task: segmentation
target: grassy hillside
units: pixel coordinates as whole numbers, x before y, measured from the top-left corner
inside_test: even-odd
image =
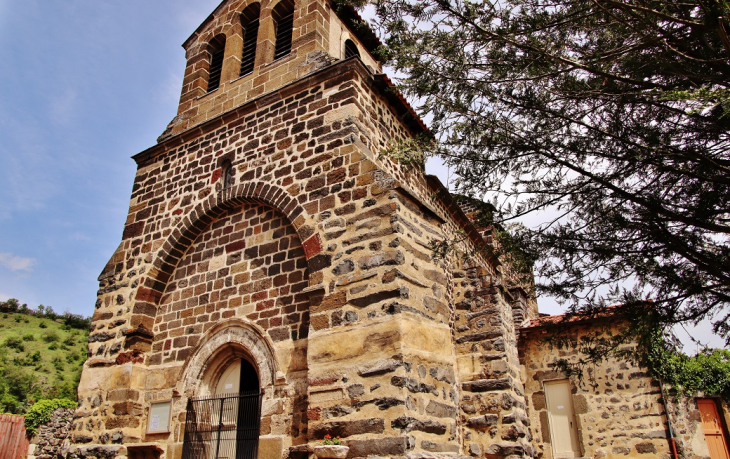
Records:
[[[88,329],[73,328],[60,317],[51,318],[34,315],[32,310],[25,313],[9,312],[0,312],[0,413],[20,414],[35,402],[41,399],[66,397],[76,401],[76,393],[82,365],[86,358],[88,335]]]

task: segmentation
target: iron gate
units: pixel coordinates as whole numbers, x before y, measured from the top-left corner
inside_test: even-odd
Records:
[[[187,411],[182,459],[257,459],[260,422],[262,393],[254,392],[232,395],[216,396],[188,400]]]

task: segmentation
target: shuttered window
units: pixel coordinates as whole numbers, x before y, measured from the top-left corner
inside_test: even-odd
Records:
[[[294,12],[294,2],[291,0],[281,0],[274,9],[272,13],[276,28],[276,39],[274,60],[278,59],[287,55],[291,52],[292,44],[292,39]]]
[[[221,75],[224,57],[226,37],[225,36],[219,35],[213,39],[209,45],[210,62],[207,92],[215,91],[220,85]]]
[[[354,56],[360,57],[360,53],[357,46],[353,41],[349,39],[345,41],[345,59],[347,59]]]
[[[240,76],[248,75],[253,72],[254,68],[256,53],[259,27],[260,7],[260,3],[255,3],[248,6],[241,14],[241,21],[243,29],[243,34],[244,40],[241,61]]]

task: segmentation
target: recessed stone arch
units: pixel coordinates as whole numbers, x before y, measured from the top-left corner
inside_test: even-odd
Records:
[[[177,390],[186,397],[204,396],[212,394],[211,388],[219,376],[223,368],[235,358],[244,358],[254,365],[259,375],[260,388],[265,391],[275,385],[285,382],[284,375],[280,372],[273,345],[260,327],[241,319],[230,319],[208,331],[195,350],[183,365],[182,375],[178,383]]]
[[[322,254],[322,243],[314,225],[309,224],[302,206],[282,188],[262,182],[251,181],[233,186],[211,195],[186,215],[168,237],[158,252],[147,277],[137,291],[129,330],[125,342],[125,348],[147,351],[153,339],[152,330],[160,300],[178,264],[196,238],[216,220],[230,210],[246,204],[258,204],[267,206],[278,211],[289,221],[301,242],[307,262],[310,288],[321,276],[311,276],[332,263],[329,256]]]

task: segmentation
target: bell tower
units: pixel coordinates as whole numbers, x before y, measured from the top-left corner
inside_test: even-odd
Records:
[[[71,438],[73,457],[196,459],[238,458],[286,459],[314,457],[314,448],[326,435],[342,438],[350,457],[503,457],[531,456],[515,337],[514,299],[502,286],[502,267],[486,248],[484,237],[436,178],[381,153],[401,141],[431,134],[384,73],[374,54],[380,43],[351,8],[334,8],[327,0],[223,1],[184,44],[187,62],[178,112],[154,146],[134,156],[137,170],[121,243],[99,276],[100,286]],[[432,244],[445,240],[460,240],[458,254],[435,258]],[[535,315],[534,300],[522,298],[519,319]]]
[[[378,74],[382,66],[371,54],[379,43],[371,32],[357,34],[352,30],[361,20],[354,10],[342,7],[338,12],[325,0],[287,0],[263,2],[224,2],[206,19],[183,45],[186,52],[187,63],[178,113],[163,135],[163,139],[181,132],[265,94],[270,93],[338,60],[344,59],[348,52],[356,51],[364,64]]]

